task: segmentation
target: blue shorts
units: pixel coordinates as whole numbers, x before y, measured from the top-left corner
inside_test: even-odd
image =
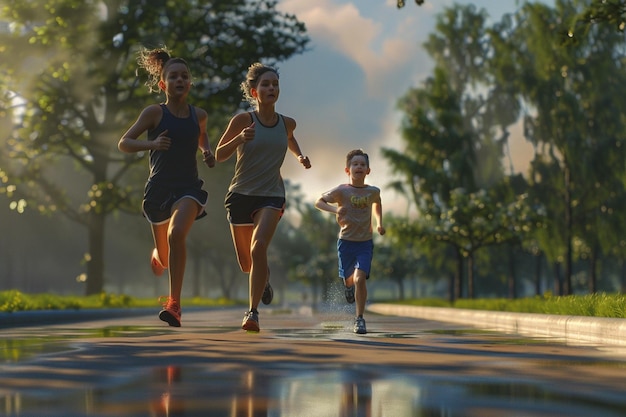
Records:
[[[143,214],[150,223],[155,224],[167,223],[172,215],[172,207],[180,200],[184,198],[192,198],[203,208],[196,218],[197,220],[207,215],[204,209],[208,201],[208,193],[202,189],[203,181],[199,178],[197,183],[186,186],[168,186],[148,181],[145,186],[142,206]]]
[[[373,240],[363,241],[351,241],[338,239],[337,243],[338,259],[338,267],[339,277],[344,280],[352,275],[356,269],[360,269],[366,273],[366,277],[369,278],[373,254]]]
[[[286,199],[282,197],[252,196],[232,192],[228,192],[225,198],[225,207],[227,211],[227,218],[230,224],[237,225],[253,225],[254,222],[253,217],[257,211],[263,208],[269,208],[279,210],[282,218],[285,207]]]

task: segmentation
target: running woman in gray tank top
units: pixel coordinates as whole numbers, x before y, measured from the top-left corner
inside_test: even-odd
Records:
[[[195,219],[205,216],[204,208],[208,198],[207,192],[202,189],[203,181],[198,178],[196,155],[199,148],[202,152],[204,162],[210,167],[214,167],[215,159],[211,151],[206,128],[208,116],[206,111],[188,104],[187,99],[191,86],[191,75],[188,65],[183,59],[170,57],[165,49],[142,50],[139,56],[139,65],[147,71],[150,77],[147,84],[152,91],[164,90],[166,103],[150,105],[143,110],[136,121],[122,137],[117,145],[120,150],[128,153],[150,151],[150,176],[145,188],[143,207],[144,216],[151,224],[155,246],[151,258],[152,272],[160,276],[167,268],[169,273],[169,295],[163,299],[163,307],[158,317],[172,326],[179,327],[181,323],[181,309],[180,302],[186,259],[186,237]],[[138,139],[144,132],[148,133],[148,140]]]
[[[277,113],[275,107],[279,94],[279,75],[275,69],[255,62],[249,68],[247,76],[241,87],[245,97],[254,108],[254,112],[237,114],[230,121],[218,144],[216,151],[216,161],[223,162],[236,153],[235,173],[231,182],[225,203],[236,255],[241,270],[249,275],[249,308],[244,317],[242,328],[247,331],[259,332],[258,306],[261,301],[266,305],[272,301],[273,291],[269,283],[269,270],[267,256],[268,248],[284,209],[285,203],[285,190],[280,171],[288,149],[306,169],[311,167],[308,157],[304,157],[294,136],[296,125],[295,119]]]

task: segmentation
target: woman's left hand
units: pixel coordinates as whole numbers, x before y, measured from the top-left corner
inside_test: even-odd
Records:
[[[210,151],[207,150],[203,152],[203,161],[209,168],[213,168],[214,167],[216,162],[215,157]]]
[[[301,155],[298,156],[298,161],[307,169],[311,168],[311,164],[309,158],[305,156]]]

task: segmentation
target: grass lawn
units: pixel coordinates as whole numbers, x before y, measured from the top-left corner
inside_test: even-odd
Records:
[[[391,300],[386,302],[392,303],[421,306],[444,307],[497,311],[598,317],[621,318],[626,318],[626,294],[614,294],[598,293],[587,295],[557,296],[548,295],[516,299],[461,299],[451,303],[442,299]],[[34,310],[85,309],[112,308],[134,308],[159,306],[154,298],[141,299],[124,295],[104,294],[89,296],[61,296],[49,294],[27,294],[14,290],[0,292],[0,312],[10,312]],[[182,299],[184,306],[234,306],[242,303],[234,300],[199,298]]]
[[[86,296],[61,296],[49,294],[27,294],[14,290],[8,291],[0,291],[0,312],[10,312],[34,310],[90,309],[109,308],[131,308],[154,307],[159,305],[158,300],[154,298],[136,298],[125,295],[118,295],[103,293],[98,295]],[[238,304],[235,300],[199,298],[186,298],[181,301],[186,306],[225,306],[236,305]]]

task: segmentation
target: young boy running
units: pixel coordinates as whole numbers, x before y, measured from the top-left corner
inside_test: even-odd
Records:
[[[367,334],[366,325],[363,316],[367,299],[367,292],[366,281],[369,277],[373,253],[372,224],[372,211],[373,211],[377,226],[377,232],[381,235],[385,234],[382,217],[382,206],[379,188],[365,184],[365,178],[370,172],[368,155],[360,149],[350,151],[347,155],[345,172],[349,175],[349,183],[340,185],[322,194],[315,204],[316,208],[336,214],[336,220],[340,227],[337,245],[338,255],[339,276],[344,282],[346,299],[348,303],[356,303],[356,317],[354,323],[354,332],[358,334]]]

